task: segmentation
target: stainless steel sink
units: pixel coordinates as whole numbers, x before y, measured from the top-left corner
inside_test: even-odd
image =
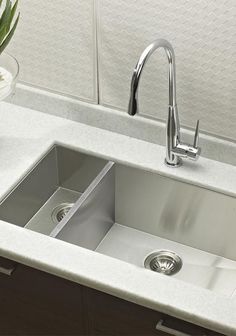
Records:
[[[43,157],[33,170],[29,173],[3,201],[0,206],[0,218],[3,220],[13,224],[31,229],[46,234],[50,234],[53,229],[67,213],[81,196],[94,179],[105,166],[107,161],[58,146],[54,146],[49,153]]]
[[[145,268],[147,272],[159,272],[230,296],[236,288],[236,252],[235,243],[236,227],[235,223],[236,213],[236,202],[235,198],[148,172],[70,150],[56,145],[0,204],[0,219],[50,236]]]

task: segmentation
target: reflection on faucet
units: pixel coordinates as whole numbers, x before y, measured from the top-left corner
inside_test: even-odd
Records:
[[[175,58],[174,50],[169,42],[163,39],[158,39],[148,46],[141,55],[139,60],[134,70],[131,83],[130,98],[129,102],[128,113],[133,117],[138,111],[138,89],[140,77],[143,69],[146,62],[155,50],[162,47],[165,51],[168,59],[169,69],[169,101],[168,116],[166,132],[166,157],[165,162],[168,167],[179,167],[182,162],[181,158],[189,158],[193,160],[197,160],[200,154],[200,148],[198,147],[199,129],[199,120],[197,123],[193,146],[181,142],[180,137],[180,129],[178,112],[176,98],[176,81]]]

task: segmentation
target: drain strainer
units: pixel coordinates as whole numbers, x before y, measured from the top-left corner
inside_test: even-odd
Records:
[[[54,209],[52,213],[52,219],[54,223],[59,223],[67,214],[73,206],[75,204],[71,203],[63,203],[54,208]]]
[[[162,273],[166,275],[172,275],[178,273],[182,266],[182,261],[180,257],[176,254],[173,252],[167,250],[163,250],[161,251],[157,251],[150,254],[145,260],[144,264],[145,268],[149,269],[156,272]]]

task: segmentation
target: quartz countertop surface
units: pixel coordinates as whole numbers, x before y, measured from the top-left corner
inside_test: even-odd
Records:
[[[24,264],[105,292],[155,310],[158,310],[184,320],[230,335],[236,335],[236,299],[232,297],[227,297],[199,287],[159,274],[148,272],[144,269],[74,245],[4,222],[0,220],[0,255]],[[55,144],[60,144],[68,147],[140,168],[226,194],[236,197],[236,167],[201,157],[197,163],[186,161],[180,169],[170,169],[164,165],[165,148],[161,146],[57,117],[7,103],[0,102],[0,198],[3,199],[9,192],[48,150]]]

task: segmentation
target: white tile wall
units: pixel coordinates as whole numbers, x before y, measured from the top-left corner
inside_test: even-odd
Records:
[[[26,83],[89,101],[97,102],[96,73],[96,69],[94,13],[94,0],[77,1],[71,0],[42,1],[34,0],[21,0],[21,19],[14,39],[10,45],[8,50],[18,58],[21,66],[21,80]]]
[[[98,52],[100,104],[127,111],[130,81],[133,69],[143,49],[156,38],[166,38],[173,44],[176,53],[177,75],[177,93],[181,124],[192,128],[200,117],[202,130],[231,139],[236,140],[236,0],[202,0],[198,1],[182,0],[119,0],[115,1],[105,0],[59,0],[55,1],[21,0],[21,20],[15,36],[8,50],[19,59],[21,66],[21,80],[26,83],[91,102],[97,102],[96,33],[96,18],[98,22]],[[140,89],[140,109],[142,113],[152,115],[162,120],[166,120],[167,108],[167,61],[163,50],[158,50],[149,61],[144,72]],[[97,10],[95,19],[94,13],[96,5]]]
[[[128,102],[129,88],[132,71],[140,54],[146,46],[156,38],[166,38],[172,43],[176,52],[177,76],[177,93],[181,124],[191,127],[195,127],[195,122],[199,117],[201,121],[201,129],[216,134],[236,140],[236,4],[235,0],[202,0],[198,1],[180,0],[121,0],[117,1],[99,0],[99,70],[101,103],[121,109],[126,111]],[[152,115],[165,120],[167,112],[167,62],[164,52],[160,50],[150,60],[146,67],[140,89],[140,108],[142,113]]]

